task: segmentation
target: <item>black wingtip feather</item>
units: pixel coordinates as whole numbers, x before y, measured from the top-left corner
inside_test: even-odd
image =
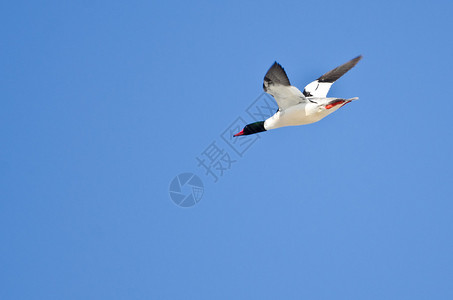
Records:
[[[264,82],[267,84],[263,86],[266,92],[266,89],[267,91],[266,85],[278,84],[288,86],[290,85],[290,82],[284,69],[276,60],[271,67],[269,69],[266,74],[264,78]]]
[[[339,79],[341,77],[347,72],[351,69],[361,60],[363,56],[361,55],[360,55],[340,66],[326,73],[320,77],[318,79],[319,82],[328,82],[332,83]]]

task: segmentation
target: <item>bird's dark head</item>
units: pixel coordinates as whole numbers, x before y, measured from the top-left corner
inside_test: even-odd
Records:
[[[254,134],[259,132],[266,131],[266,130],[264,127],[264,121],[260,121],[258,122],[252,123],[245,126],[242,131],[234,135],[234,137],[243,135],[247,135]]]

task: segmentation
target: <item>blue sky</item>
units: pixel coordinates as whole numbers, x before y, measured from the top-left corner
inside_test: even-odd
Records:
[[[0,4],[1,55],[0,164],[0,299],[453,299],[453,278],[452,127],[450,89],[452,85],[453,42],[451,38],[453,2],[377,1],[230,1],[226,3],[174,1],[49,1],[35,2],[11,1]],[[315,124],[265,132],[240,158],[220,137],[238,116],[252,123],[245,110],[262,94],[262,77],[275,59],[284,66],[293,85],[301,88],[322,74],[362,53],[363,60],[335,84],[328,95],[361,98]],[[192,208],[180,208],[169,199],[169,184],[176,175],[186,172],[197,174],[204,184],[204,198]],[[195,161],[213,141],[236,160],[215,183]]]

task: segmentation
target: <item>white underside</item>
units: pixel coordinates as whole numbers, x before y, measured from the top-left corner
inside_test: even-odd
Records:
[[[344,105],[340,104],[329,109],[325,109],[325,105],[333,100],[338,98],[310,98],[308,99],[312,99],[317,103],[309,102],[309,101],[298,104],[279,111],[265,121],[264,126],[265,130],[269,130],[287,126],[294,126],[310,124],[319,121],[328,115],[334,112]],[[351,98],[350,100],[355,100],[359,98]]]

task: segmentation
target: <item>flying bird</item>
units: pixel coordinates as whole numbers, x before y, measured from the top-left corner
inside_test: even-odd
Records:
[[[291,85],[289,80],[282,66],[276,62],[269,69],[264,78],[263,87],[264,91],[273,96],[278,106],[277,112],[272,116],[264,121],[257,122],[246,125],[243,130],[233,136],[248,135],[282,127],[310,124],[318,121],[350,102],[359,98],[357,97],[347,99],[332,97],[326,97],[331,85],[352,68],[362,59],[361,55],[326,73],[306,86],[302,92],[296,87]]]

